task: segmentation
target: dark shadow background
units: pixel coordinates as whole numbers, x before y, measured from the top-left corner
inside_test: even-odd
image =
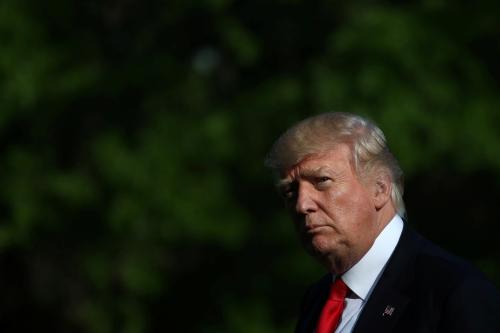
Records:
[[[0,331],[95,332],[291,332],[297,305],[304,288],[323,272],[300,248],[262,160],[274,139],[294,122],[313,114],[333,110],[360,113],[380,123],[407,176],[406,197],[410,225],[451,252],[469,259],[499,286],[500,110],[500,48],[499,1],[434,1],[233,1],[229,0],[169,1],[106,0],[64,1],[3,0],[0,6],[0,223]]]

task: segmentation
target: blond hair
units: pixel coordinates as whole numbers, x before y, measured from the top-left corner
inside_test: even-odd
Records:
[[[353,167],[358,177],[362,177],[372,170],[379,168],[387,169],[391,178],[391,200],[399,215],[405,216],[405,207],[403,199],[403,173],[398,162],[388,148],[385,136],[379,127],[369,120],[357,115],[346,113],[335,112],[320,114],[303,120],[286,131],[273,145],[265,161],[265,165],[276,171],[282,171],[290,168],[298,163],[308,156],[325,152],[333,149],[335,145],[342,143],[349,145],[351,149]]]

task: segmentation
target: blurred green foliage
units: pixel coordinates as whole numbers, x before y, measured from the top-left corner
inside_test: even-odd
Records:
[[[85,332],[289,332],[293,329],[296,306],[305,287],[323,272],[300,248],[273,188],[271,176],[263,167],[263,159],[273,140],[293,122],[318,112],[337,110],[365,114],[382,126],[407,175],[407,202],[410,224],[448,249],[473,261],[499,286],[500,280],[496,199],[500,193],[500,66],[500,27],[497,17],[500,4],[493,1],[336,2],[332,1],[241,1],[221,0],[153,2],[87,0],[82,2],[5,0],[0,5],[0,272],[0,285],[4,293],[0,305],[0,324],[5,331],[30,331],[39,330]]]

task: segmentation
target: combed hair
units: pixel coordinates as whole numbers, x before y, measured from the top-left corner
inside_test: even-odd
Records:
[[[310,155],[323,153],[332,149],[337,145],[342,143],[350,146],[352,154],[352,163],[357,176],[361,178],[376,168],[384,168],[389,171],[392,184],[391,199],[399,215],[405,217],[405,208],[403,198],[404,185],[403,180],[403,173],[398,162],[390,151],[383,133],[373,122],[360,116],[348,113],[332,112],[317,115],[306,119],[298,123],[286,131],[273,145],[265,161],[266,166],[277,172],[289,169]]]

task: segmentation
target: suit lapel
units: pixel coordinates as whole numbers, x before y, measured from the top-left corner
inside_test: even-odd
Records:
[[[310,333],[314,332],[317,321],[324,304],[328,296],[329,291],[332,280],[332,274],[327,274],[318,282],[306,297],[302,314],[299,322],[296,329],[296,333]]]
[[[401,237],[395,250],[387,264],[383,272],[372,293],[362,311],[354,328],[353,332],[357,333],[368,332],[391,332],[403,313],[406,307],[411,300],[412,294],[409,287],[415,279],[414,268],[415,255],[418,244],[415,234],[414,235],[405,224]]]
[[[391,332],[394,326],[398,321],[410,299],[406,296],[393,289],[389,290],[385,289],[380,295],[372,295],[361,313],[357,323],[353,332],[359,333],[364,332]]]

